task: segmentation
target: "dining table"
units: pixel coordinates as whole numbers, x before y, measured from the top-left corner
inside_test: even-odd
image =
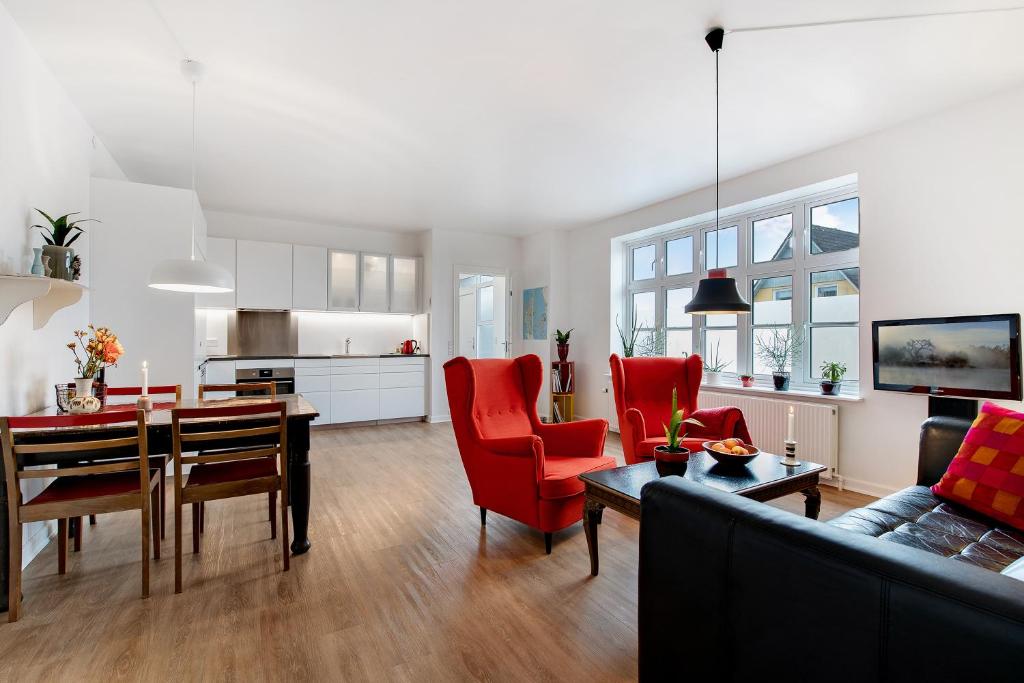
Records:
[[[163,402],[154,401],[146,419],[149,456],[170,456],[172,452],[172,409],[180,408],[222,407],[262,403],[283,402],[286,408],[289,500],[293,530],[291,548],[293,556],[309,552],[311,545],[308,534],[310,502],[310,424],[319,414],[316,408],[299,394],[278,395],[274,398],[254,396],[214,399],[185,399]],[[17,443],[47,443],[115,438],[122,432],[136,430],[135,423],[92,426],[66,426],[16,431]],[[7,610],[9,571],[8,504],[5,479],[0,484],[0,589],[0,610]],[[71,466],[85,459],[96,461],[113,457],[124,457],[115,450],[114,455],[105,457],[101,450],[95,453],[81,452],[26,454],[23,458],[26,466]],[[256,416],[252,418],[211,418],[213,422],[224,422],[226,428],[257,425],[267,419]],[[134,403],[105,405],[101,411],[135,410]],[[34,416],[53,416],[61,414],[55,405],[30,414]],[[216,442],[206,442],[203,447],[216,448]]]

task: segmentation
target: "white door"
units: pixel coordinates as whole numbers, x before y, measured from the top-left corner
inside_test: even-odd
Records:
[[[510,308],[508,278],[505,273],[467,270],[457,272],[455,287],[458,300],[456,326],[457,354],[471,358],[507,358],[509,348],[508,333],[508,315]]]
[[[472,358],[476,358],[476,290],[459,294],[459,331],[457,355]]]

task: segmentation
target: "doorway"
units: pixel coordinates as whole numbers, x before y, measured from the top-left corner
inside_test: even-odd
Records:
[[[455,355],[470,358],[506,358],[509,352],[508,323],[511,297],[507,273],[479,268],[457,268],[455,280],[456,309],[455,324]]]

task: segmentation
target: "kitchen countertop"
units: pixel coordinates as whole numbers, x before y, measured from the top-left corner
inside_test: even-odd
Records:
[[[266,359],[277,359],[281,358],[296,359],[322,359],[345,358],[380,358],[403,357],[429,357],[429,354],[420,353],[412,354],[387,353],[379,354],[362,354],[354,353],[352,354],[287,354],[265,355],[211,355],[206,357],[206,360],[211,361],[255,360]]]

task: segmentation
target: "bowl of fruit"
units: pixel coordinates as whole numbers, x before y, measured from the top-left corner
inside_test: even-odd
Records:
[[[736,438],[717,441],[708,441],[703,443],[704,450],[721,465],[745,465],[751,461],[760,453],[759,449]]]

